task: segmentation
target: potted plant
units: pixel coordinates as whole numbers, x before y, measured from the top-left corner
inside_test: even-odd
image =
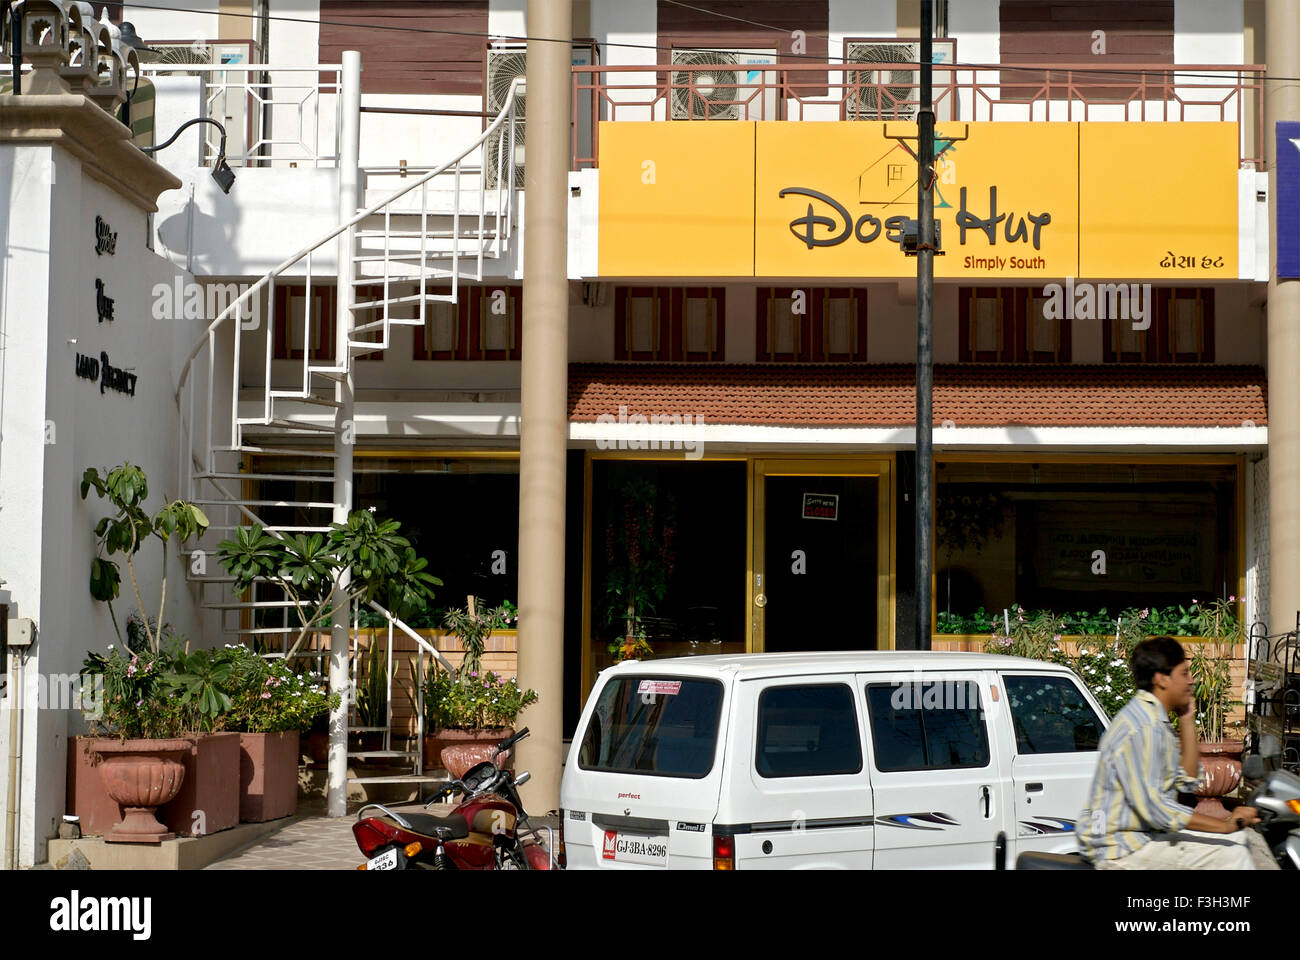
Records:
[[[656,513],[657,492],[653,483],[640,478],[630,480],[620,488],[606,522],[606,552],[607,570],[604,583],[604,623],[611,632],[617,631],[608,644],[608,652],[615,662],[630,659],[645,659],[654,653],[647,636],[645,620],[666,596],[674,565],[675,504],[671,497],[665,498],[663,509]]]
[[[134,615],[127,620],[127,647],[110,644],[106,653],[89,652],[81,672],[85,680],[103,692],[99,704],[86,716],[97,736],[77,738],[70,753],[69,807],[77,814],[86,835],[104,834],[109,841],[158,841],[174,835],[201,835],[232,827],[238,820],[238,735],[220,731],[232,702],[225,690],[231,679],[230,667],[211,651],[186,652],[183,639]],[[145,808],[158,808],[166,829],[150,823]],[[150,637],[161,646],[157,652],[150,647]],[[161,789],[164,782],[173,782],[174,789]]]
[[[316,672],[297,674],[283,658],[266,659],[243,645],[227,645],[222,655],[233,664],[232,702],[227,719],[228,726],[240,734],[239,818],[243,822],[262,822],[294,814],[297,806],[298,786],[298,755],[300,731],[309,729],[317,718],[326,715],[339,702],[339,694],[327,692],[325,678]]]
[[[238,768],[237,740],[219,732],[221,715],[230,704],[222,689],[225,670],[204,652],[190,653],[183,637],[172,637],[165,619],[168,546],[200,535],[210,524],[200,508],[183,500],[170,500],[151,513],[146,506],[149,496],[147,475],[141,468],[126,461],[111,469],[86,468],[79,488],[83,500],[93,492],[113,509],[93,526],[96,547],[88,583],[92,597],[107,605],[118,643],[110,646],[108,655],[89,653],[82,673],[102,685],[106,702],[89,719],[110,737],[76,738],[70,751],[72,804],[96,805],[98,815],[82,816],[83,829],[92,833],[96,824],[114,840],[155,841],[170,834],[212,833],[237,823],[236,794],[228,788]],[[140,612],[148,609],[136,560],[148,544],[157,542],[161,555],[156,618],[142,613],[128,618],[125,636],[113,605],[120,595],[121,571],[115,557],[121,556]],[[159,828],[139,799],[165,809],[166,830]],[[183,776],[172,777],[176,761],[183,765]]]
[[[464,653],[461,663],[454,671],[433,669],[426,679],[424,693],[428,734],[426,738],[426,763],[430,763],[435,750],[443,767],[458,778],[475,763],[489,758],[495,744],[513,733],[513,724],[519,712],[537,700],[536,691],[522,690],[515,679],[504,680],[493,673],[481,669],[482,655],[493,632],[506,626],[514,617],[513,607],[486,608],[480,599],[470,596],[465,608],[451,608],[444,616],[444,626],[460,640]]]
[[[1197,713],[1196,724],[1204,776],[1202,784],[1196,791],[1199,800],[1196,811],[1210,815],[1227,817],[1227,811],[1219,799],[1234,791],[1241,781],[1241,756],[1244,745],[1243,739],[1226,737],[1226,720],[1232,696],[1231,668],[1235,645],[1245,641],[1244,630],[1235,613],[1236,597],[1231,595],[1227,600],[1219,599],[1204,604],[1193,602],[1195,624],[1198,632],[1207,639],[1193,650],[1189,666],[1194,678]]]

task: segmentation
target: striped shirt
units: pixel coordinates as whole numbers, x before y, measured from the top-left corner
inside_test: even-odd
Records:
[[[1177,802],[1177,791],[1189,792],[1198,785],[1198,777],[1189,777],[1182,771],[1179,745],[1165,709],[1152,692],[1140,690],[1116,717],[1101,739],[1097,769],[1089,791],[1088,804],[1077,822],[1076,833],[1084,858],[1093,861],[1115,859],[1136,852],[1160,833],[1176,832],[1185,828],[1193,811]]]

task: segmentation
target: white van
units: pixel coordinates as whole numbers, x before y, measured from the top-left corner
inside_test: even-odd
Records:
[[[993,868],[996,837],[1004,833],[1009,865],[1021,851],[1070,852],[1076,849],[1073,830],[1093,774],[1107,716],[1069,668],[1034,660],[972,653],[867,652],[736,655],[622,663],[601,673],[587,702],[565,768],[560,796],[569,869]]]

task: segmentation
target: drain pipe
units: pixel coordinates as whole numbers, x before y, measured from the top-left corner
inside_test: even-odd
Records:
[[[23,681],[23,652],[12,648],[8,653],[13,668],[9,671],[10,686],[6,699],[9,716],[9,753],[7,771],[7,783],[5,837],[5,870],[17,870],[16,828],[18,821],[18,805],[21,794],[19,788],[22,752],[21,747],[22,726],[21,721]]]

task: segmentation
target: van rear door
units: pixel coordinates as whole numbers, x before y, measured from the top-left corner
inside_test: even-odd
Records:
[[[1076,678],[1070,674],[1028,671],[1002,671],[1001,680],[1009,709],[1003,712],[1003,725],[1010,724],[1013,745],[1012,774],[1016,824],[1014,831],[1008,831],[1008,863],[1012,863],[1021,851],[1065,853],[1077,851],[1074,830],[1097,764],[1099,742],[1106,726],[1104,715],[1091,701]]]
[[[1002,768],[996,735],[987,709],[991,699],[983,671],[859,674],[866,697],[875,816],[875,868],[880,869],[992,869],[997,834],[1006,828],[1006,783],[1010,773]]]
[[[720,745],[726,736],[727,687],[717,678],[657,672],[648,665],[643,672],[611,671],[590,698],[566,765],[561,792],[569,868],[610,869],[712,868],[712,842],[709,830],[717,808],[722,766]]]
[[[853,674],[751,679],[737,684],[735,719],[715,834],[734,837],[735,869],[869,869],[872,865],[873,837],[870,777],[865,760],[862,701]]]

